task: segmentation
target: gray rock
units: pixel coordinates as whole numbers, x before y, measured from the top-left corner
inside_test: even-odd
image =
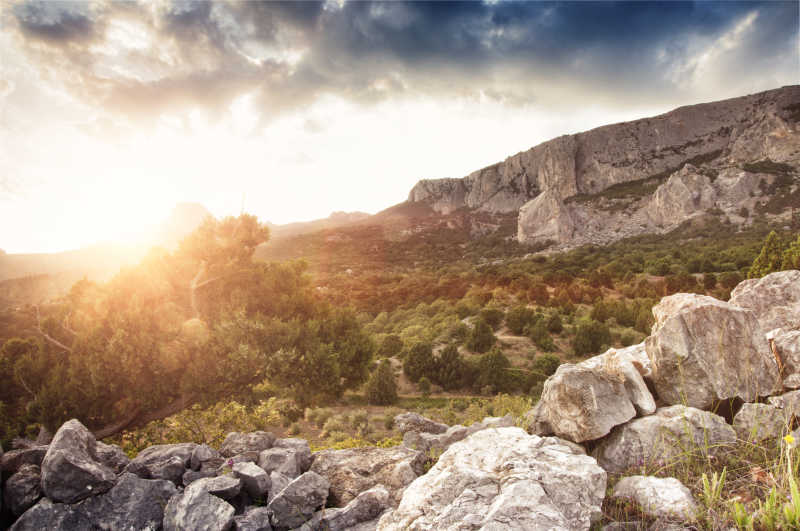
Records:
[[[17,472],[21,466],[30,464],[31,465],[41,466],[43,460],[47,451],[47,446],[34,446],[29,448],[11,450],[3,453],[0,457],[0,468],[5,475],[10,475]]]
[[[315,511],[324,505],[327,498],[330,484],[328,480],[313,471],[309,471],[292,481],[267,505],[272,514],[271,520],[273,527],[291,529],[300,526],[312,517]]]
[[[327,479],[331,483],[329,505],[336,507],[343,507],[351,501],[359,494],[378,485],[382,485],[389,490],[391,503],[395,505],[399,502],[403,489],[424,472],[425,454],[402,446],[387,448],[366,447],[341,450],[325,450],[316,453],[311,470]]]
[[[561,364],[555,374],[547,378],[540,400],[527,416],[531,432],[540,435],[554,434],[559,437],[575,442],[581,442],[606,436],[613,427],[625,423],[638,414],[649,414],[655,411],[655,402],[629,353],[610,349],[605,353],[576,364]]]
[[[519,210],[517,238],[520,243],[527,244],[543,243],[549,241],[559,243],[567,242],[571,240],[576,230],[576,226],[569,209],[563,202],[557,191],[546,191],[523,205]]]
[[[243,488],[252,499],[256,499],[263,498],[269,490],[271,486],[269,475],[260,467],[252,463],[245,462],[235,464],[233,468],[233,475],[241,480]]]
[[[204,478],[214,477],[217,475],[216,470],[212,471],[197,471],[189,469],[185,471],[182,477],[181,484],[185,487],[197,480]]]
[[[43,494],[55,502],[74,503],[90,496],[94,496],[107,491],[114,485],[116,478],[114,471],[98,461],[96,454],[96,441],[92,433],[75,418],[63,424],[56,433],[49,447],[41,466],[42,478],[41,482]]]
[[[646,208],[648,214],[653,223],[660,225],[670,225],[676,219],[684,220],[695,214],[702,212],[715,206],[717,198],[717,193],[708,176],[701,174],[696,167],[687,163],[683,168],[672,174],[666,182],[658,187],[651,198]]]
[[[213,459],[219,458],[222,456],[219,452],[205,444],[197,445],[192,452],[190,460],[190,468],[195,471],[200,470],[203,464]]]
[[[230,500],[236,497],[240,493],[242,486],[242,481],[238,478],[231,475],[223,475],[214,477],[202,478],[192,482],[189,486],[186,487],[185,491],[190,493],[203,491],[225,500]]]
[[[197,445],[193,443],[176,443],[150,446],[141,452],[130,462],[125,471],[133,473],[145,479],[168,479],[177,485],[181,484],[184,473],[189,464],[192,453]]]
[[[514,420],[509,414],[505,417],[486,417],[482,421],[474,423],[468,427],[460,425],[455,425],[448,428],[444,433],[436,434],[410,431],[405,434],[403,440],[403,446],[419,451],[428,456],[432,454],[437,455],[441,454],[452,444],[461,440],[479,431],[490,428],[509,427],[514,425]]]
[[[39,466],[35,465],[24,465],[6,481],[3,493],[4,506],[8,508],[14,516],[20,516],[37,502],[41,496],[41,471]]]
[[[736,441],[736,434],[733,428],[721,417],[712,413],[685,406],[676,405],[658,409],[653,415],[635,419],[628,423],[614,428],[610,434],[599,442],[592,453],[602,467],[609,472],[622,473],[634,467],[660,463],[665,464],[681,457],[683,453],[690,450],[703,455],[713,455]]]
[[[147,480],[130,473],[123,473],[114,487],[105,494],[86,500],[74,507],[92,524],[93,528],[111,531],[134,531],[148,529],[160,529],[164,514],[164,508],[177,491],[173,483],[166,480]]]
[[[301,474],[309,470],[313,460],[309,444],[306,440],[297,438],[276,439],[272,448],[282,448],[293,449],[295,452],[295,458]]]
[[[760,279],[752,279],[741,282],[731,293],[730,303],[753,311],[765,332],[777,329],[787,331],[800,329],[800,271],[794,270],[788,270],[769,274]]]
[[[234,517],[235,527],[236,531],[272,531],[270,520],[271,511],[265,507],[252,507],[247,510],[245,514]]]
[[[95,451],[98,461],[100,462],[118,474],[121,473],[130,462],[130,459],[118,445],[112,445],[106,444],[100,441],[97,441]]]
[[[783,384],[785,388],[796,389],[800,388],[800,330],[793,330],[791,331],[774,334],[771,340],[772,347],[779,356],[783,364]]]
[[[778,408],[773,405],[757,403],[744,403],[734,418],[732,424],[739,438],[745,441],[760,441],[780,437],[784,432],[790,421],[786,416],[784,410]]]
[[[389,500],[389,492],[382,486],[377,486],[361,493],[343,508],[339,509],[326,509],[318,513],[317,520],[318,524],[316,528],[331,531],[343,531],[351,529],[356,525],[374,520],[390,507]]]
[[[660,478],[649,476],[632,476],[621,479],[614,488],[612,498],[628,498],[637,502],[645,514],[659,518],[677,519],[684,522],[692,522],[696,520],[696,514],[699,508],[688,488],[675,478]]]
[[[220,463],[217,469],[217,474],[223,474],[232,472],[232,467],[238,463],[248,462],[257,464],[259,460],[260,452],[256,451],[247,451],[232,457],[224,458],[218,460],[214,459],[208,461],[203,465],[202,470],[214,463]]]
[[[412,431],[423,433],[431,433],[436,434],[443,433],[448,430],[448,425],[436,422],[417,413],[411,412],[405,412],[394,417],[394,428],[402,434]]]
[[[35,505],[26,511],[11,527],[10,531],[69,531],[91,529],[92,525],[80,511],[73,509],[70,505],[61,503],[53,503],[49,498],[43,498]]]
[[[784,416],[788,418],[794,417],[800,419],[800,390],[795,390],[777,396],[769,397],[768,402],[772,405],[784,411]]]
[[[777,364],[761,328],[752,311],[702,295],[690,294],[676,294],[662,299],[652,310],[656,320],[650,337],[646,339],[645,346],[653,368],[652,382],[659,397],[665,404],[682,404],[703,409],[710,409],[716,401],[739,398],[746,402],[754,402],[758,397],[771,395],[780,389],[781,384]]]
[[[262,451],[259,455],[258,466],[268,473],[275,471],[292,478],[297,478],[300,474],[300,468],[297,462],[295,450],[290,448],[273,448]]]
[[[163,527],[165,531],[226,531],[232,527],[235,510],[229,503],[201,489],[193,489],[189,487],[184,492],[173,495],[168,502],[164,511]]]
[[[271,486],[268,493],[268,497],[267,501],[268,503],[272,501],[293,479],[277,472],[272,472],[269,477]]]
[[[271,448],[275,440],[275,436],[269,432],[259,431],[249,433],[232,432],[227,435],[220,449],[221,455],[225,457],[231,457],[248,452],[259,452]]]
[[[545,440],[514,426],[495,430],[483,430],[451,446],[428,472],[416,480],[407,488],[397,509],[382,516],[377,527],[381,531],[436,529],[521,529],[530,530],[569,529],[586,529],[601,517],[601,504],[605,495],[606,474],[590,456],[573,453],[569,446],[548,444]]]

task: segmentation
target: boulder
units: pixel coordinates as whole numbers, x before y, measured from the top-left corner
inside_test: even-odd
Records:
[[[217,475],[216,470],[205,470],[207,471],[200,470],[196,471],[190,469],[185,471],[182,477],[181,482],[184,487],[198,480],[203,478],[214,477]]]
[[[302,531],[315,531],[321,529],[328,531],[341,531],[350,530],[359,525],[372,521],[377,525],[376,519],[388,508],[389,492],[382,486],[378,486],[361,493],[343,508],[324,509],[314,514],[313,518],[298,529]]]
[[[28,448],[16,449],[5,452],[0,456],[0,470],[7,476],[17,472],[21,466],[29,464],[32,465],[41,466],[43,460],[47,451],[47,446],[35,446]]]
[[[226,531],[232,527],[235,510],[232,505],[202,489],[193,489],[189,487],[184,492],[175,494],[171,497],[164,510],[163,531],[182,531],[186,530],[209,531]]]
[[[295,449],[290,448],[270,448],[259,453],[258,466],[268,473],[274,472],[278,472],[291,478],[297,478],[300,474],[300,468],[297,462]]]
[[[80,529],[92,529],[92,523],[86,519],[85,515],[68,504],[56,503],[47,498],[43,498],[35,505],[29,509],[11,526],[10,531],[72,531]]]
[[[434,454],[438,455],[442,453],[452,444],[461,440],[479,431],[490,428],[509,427],[514,425],[513,418],[509,415],[502,417],[485,417],[483,421],[474,423],[468,427],[457,425],[449,427],[445,432],[439,434],[411,431],[405,433],[403,440],[403,446],[419,451],[426,455]]]
[[[260,452],[256,451],[247,451],[228,458],[212,459],[203,464],[201,470],[209,469],[212,464],[219,463],[217,470],[217,474],[223,474],[231,472],[234,465],[243,462],[258,463]]]
[[[636,501],[646,515],[658,518],[676,519],[683,522],[695,522],[698,507],[690,491],[678,480],[674,478],[660,478],[649,476],[631,476],[621,479],[615,486],[612,494],[612,498],[627,498]]]
[[[732,425],[739,438],[745,441],[760,441],[779,437],[783,434],[790,420],[782,409],[770,404],[754,403],[744,403],[734,418]]]
[[[653,223],[660,226],[670,226],[683,221],[695,214],[701,213],[714,206],[717,194],[708,177],[699,172],[697,168],[689,163],[679,170],[673,173],[666,182],[659,186],[653,194],[644,210]]]
[[[233,475],[237,478],[241,480],[242,486],[246,493],[253,499],[263,498],[269,490],[271,486],[269,475],[260,467],[252,463],[246,462],[238,463],[233,466]]]
[[[779,328],[787,331],[800,329],[800,271],[794,270],[788,270],[769,274],[760,279],[750,279],[742,282],[731,292],[730,303],[740,307],[752,310],[755,314],[764,332]]]
[[[131,473],[123,473],[116,485],[105,494],[85,500],[75,507],[93,526],[93,529],[100,529],[110,531],[131,531],[147,529],[160,529],[163,520],[164,508],[168,502],[177,492],[175,485],[167,480],[153,480],[143,479]]]
[[[527,416],[531,432],[540,435],[554,434],[559,437],[575,442],[597,439],[608,434],[612,428],[628,421],[638,414],[649,414],[655,411],[655,402],[644,381],[640,372],[632,361],[632,354],[628,351],[621,354],[615,348],[577,364],[561,364],[553,375],[546,380],[540,400]]]
[[[7,507],[14,516],[20,516],[37,502],[41,496],[41,471],[39,466],[35,465],[24,465],[6,481],[3,493],[3,506]]]
[[[113,445],[106,444],[100,441],[97,441],[95,451],[98,461],[114,471],[117,474],[121,473],[130,462],[130,458],[125,453],[118,445]]]
[[[191,469],[196,471],[201,469],[202,465],[205,463],[215,459],[221,458],[221,454],[219,452],[205,444],[200,444],[193,449],[190,459],[189,465]],[[219,464],[216,465],[218,468]]]
[[[55,502],[74,503],[87,497],[97,495],[107,491],[114,485],[116,478],[114,471],[97,460],[96,449],[96,441],[92,433],[75,418],[60,426],[49,446],[41,467],[42,478],[41,482],[43,494]]]
[[[298,438],[284,438],[282,439],[276,439],[273,445],[273,448],[280,448],[291,449],[295,451],[295,457],[300,473],[308,471],[312,463],[313,459],[309,444],[306,440]]]
[[[592,454],[606,471],[614,473],[621,473],[633,467],[659,463],[666,464],[690,451],[705,455],[713,455],[725,446],[736,442],[736,434],[733,428],[721,417],[712,413],[681,405],[659,408],[653,415],[635,419],[628,423],[614,428],[611,433],[597,444]]]
[[[412,431],[423,433],[431,433],[436,434],[443,433],[447,430],[449,426],[445,424],[439,423],[424,417],[418,413],[410,412],[399,414],[394,417],[394,427],[402,434]]]
[[[800,421],[800,390],[794,390],[781,395],[770,397],[768,398],[768,402],[772,405],[784,411],[784,417],[790,419],[794,417]]]
[[[274,528],[292,529],[300,526],[312,517],[315,511],[324,505],[327,499],[330,485],[327,479],[312,471],[308,471],[292,481],[268,504],[268,508],[272,513],[271,521]]]
[[[527,433],[520,428],[508,427],[495,430],[484,430],[450,446],[429,471],[414,481],[406,490],[398,507],[382,516],[377,527],[379,531],[438,529],[518,529],[533,530],[566,529],[586,529],[601,517],[601,504],[605,495],[606,474],[591,457],[574,453],[571,447]]]
[[[268,494],[267,502],[269,503],[292,481],[292,479],[278,472],[272,472],[269,476],[271,486],[270,487]]]
[[[427,456],[421,452],[401,446],[386,448],[369,447],[338,450],[326,450],[316,453],[310,470],[328,479],[331,485],[328,506],[344,507],[359,494],[380,484],[389,490],[391,504],[395,505],[399,502],[403,489],[424,472],[424,464]]]
[[[783,384],[785,388],[796,389],[800,388],[800,329],[787,332],[783,332],[775,334],[771,337],[772,346],[775,352],[780,358],[783,365]]]
[[[753,311],[703,295],[681,293],[664,298],[652,309],[656,321],[645,345],[648,356],[652,362],[652,381],[659,399],[666,404],[682,404],[702,409],[711,409],[717,401],[738,398],[750,403],[762,396],[768,396],[780,390],[781,383],[777,363]]]
[[[220,448],[220,453],[225,457],[231,457],[248,452],[259,452],[271,448],[275,440],[275,436],[269,432],[259,431],[248,433],[232,432],[227,435]]]
[[[214,477],[202,478],[192,482],[189,486],[186,487],[185,491],[190,493],[203,491],[225,500],[230,500],[236,497],[240,493],[242,486],[242,481],[237,477],[229,475],[223,475]]]
[[[250,507],[243,515],[235,516],[234,521],[236,531],[272,531],[272,527],[270,521],[270,510],[265,507]]]
[[[188,467],[192,454],[197,445],[193,443],[179,443],[175,444],[166,444],[150,446],[141,452],[130,462],[125,471],[133,473],[144,479],[167,479],[178,485],[182,482],[183,475]]]

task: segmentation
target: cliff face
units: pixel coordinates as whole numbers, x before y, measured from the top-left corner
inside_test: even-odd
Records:
[[[797,167],[800,160],[800,135],[797,128],[800,115],[800,86],[789,86],[757,94],[716,102],[683,107],[659,116],[606,126],[578,134],[559,137],[512,156],[502,162],[475,172],[461,179],[420,180],[409,193],[409,202],[425,202],[438,212],[445,214],[462,207],[496,213],[515,212],[545,191],[561,201],[571,198],[598,195],[612,187],[653,177],[658,185],[687,163],[702,165],[722,161],[729,166],[766,159]],[[557,205],[552,198],[541,203],[551,206]],[[535,204],[525,210],[531,215]],[[555,230],[559,235],[572,232]],[[520,228],[521,235],[531,232]]]

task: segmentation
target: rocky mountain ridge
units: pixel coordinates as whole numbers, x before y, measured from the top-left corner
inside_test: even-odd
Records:
[[[746,223],[748,216],[738,216],[744,206],[751,213],[757,205],[766,206],[778,193],[788,196],[783,205],[772,205],[770,215],[785,216],[789,206],[800,206],[797,171],[800,166],[800,86],[796,85],[732,99],[683,107],[655,117],[605,126],[581,133],[558,137],[460,179],[421,180],[412,188],[407,201],[427,204],[442,215],[463,208],[495,213],[519,212],[517,239],[523,243],[541,243],[549,240],[564,247],[590,243],[605,243],[631,235],[671,230],[690,216],[717,208],[728,214],[733,223]]]

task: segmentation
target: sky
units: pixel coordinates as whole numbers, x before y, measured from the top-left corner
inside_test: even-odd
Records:
[[[168,215],[177,202],[199,202],[218,217],[249,211],[264,221],[283,223],[327,217],[332,211],[378,211],[403,201],[419,178],[460,177],[554,137],[661,113],[682,105],[729,98],[797,83],[800,77],[799,2],[773,2],[371,2],[139,1],[55,2],[7,0],[0,3],[0,248],[8,252],[54,252],[106,241],[133,241]]]

